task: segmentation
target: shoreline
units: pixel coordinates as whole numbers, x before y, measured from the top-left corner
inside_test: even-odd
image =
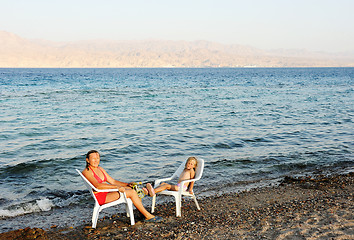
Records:
[[[193,200],[184,200],[182,204],[182,218],[175,217],[175,205],[174,201],[158,205],[154,214],[164,217],[165,221],[160,223],[144,223],[142,215],[135,210],[134,214],[137,225],[129,226],[129,219],[122,213],[99,219],[96,229],[92,229],[90,223],[72,228],[63,228],[55,226],[50,229],[28,228],[7,232],[0,234],[0,239],[105,239],[212,239],[216,238],[227,239],[354,239],[354,172],[345,174],[328,176],[319,175],[310,177],[301,177],[297,178],[285,177],[278,186],[260,187],[236,193],[226,193],[197,199],[202,211],[197,210]]]

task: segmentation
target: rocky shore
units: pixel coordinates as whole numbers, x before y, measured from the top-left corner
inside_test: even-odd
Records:
[[[193,201],[185,200],[182,204],[182,218],[176,218],[174,202],[164,204],[157,207],[156,215],[164,217],[165,221],[160,223],[144,223],[142,215],[135,211],[136,225],[130,227],[128,218],[123,214],[113,215],[108,218],[100,219],[96,229],[92,229],[89,224],[73,228],[61,228],[60,226],[45,230],[36,228],[27,228],[0,234],[0,239],[103,239],[251,239],[354,239],[354,190],[353,186],[354,178],[354,172],[342,175],[325,176],[321,175],[299,178],[285,177],[279,186],[264,187],[238,193],[231,193],[208,197],[198,200],[202,211],[197,211]]]

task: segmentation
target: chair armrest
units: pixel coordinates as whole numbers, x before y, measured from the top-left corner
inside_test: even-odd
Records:
[[[172,180],[172,177],[167,178],[159,179],[155,180],[154,184],[154,188],[155,188],[160,185],[160,183],[164,181],[168,181]]]
[[[197,181],[197,179],[191,179],[187,180],[184,180],[180,182],[181,185],[185,184],[185,183]]]
[[[185,183],[197,181],[199,179],[191,179],[187,180],[184,180],[180,182],[180,186],[183,186]],[[181,194],[183,190],[183,187],[180,187],[178,192],[180,193],[178,194]]]
[[[116,192],[120,190],[116,189],[100,189],[94,188],[94,191],[99,192]]]
[[[122,192],[122,194],[126,202],[127,202],[127,197],[125,192]]]

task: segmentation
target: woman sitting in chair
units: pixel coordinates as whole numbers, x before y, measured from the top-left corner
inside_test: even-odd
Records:
[[[100,160],[100,156],[97,150],[90,150],[86,155],[86,168],[81,173],[98,189],[114,189],[118,188],[120,192],[125,192],[127,198],[131,199],[134,205],[145,217],[147,222],[159,222],[163,220],[162,217],[155,216],[148,212],[144,207],[141,200],[137,194],[136,191],[129,187],[130,184],[113,179],[103,168],[99,166]],[[96,198],[100,205],[114,201],[121,197],[119,192],[94,192]]]

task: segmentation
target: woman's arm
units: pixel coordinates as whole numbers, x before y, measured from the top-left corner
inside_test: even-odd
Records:
[[[86,169],[81,173],[92,183],[92,185],[98,189],[114,189],[118,187],[107,183],[101,182],[103,183],[99,183],[95,177],[94,178],[93,173]],[[108,175],[106,175],[107,177],[108,180]]]
[[[105,174],[107,178],[107,182],[111,184],[112,185],[119,187],[129,187],[129,183],[127,183],[116,180],[113,178],[101,167],[102,170]]]

